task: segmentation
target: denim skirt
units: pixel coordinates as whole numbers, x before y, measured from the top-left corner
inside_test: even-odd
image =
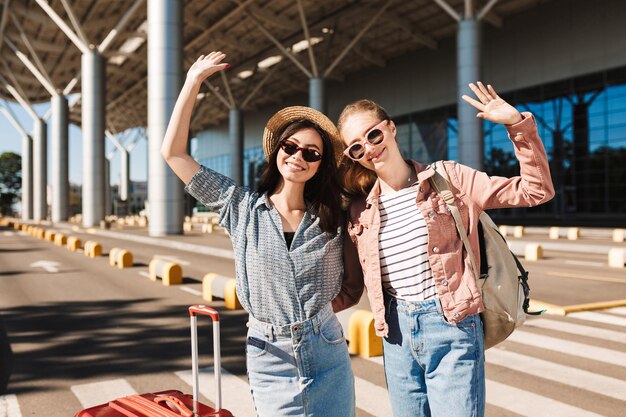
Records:
[[[354,380],[346,342],[341,325],[334,314],[330,304],[312,318],[305,321],[283,326],[277,326],[259,321],[250,316],[246,350],[247,372],[258,417],[302,416],[309,417],[355,417],[355,403]]]

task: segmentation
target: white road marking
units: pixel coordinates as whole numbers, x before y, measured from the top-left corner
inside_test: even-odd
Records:
[[[55,273],[59,272],[57,266],[61,264],[60,263],[52,261],[41,260],[30,264],[30,267],[37,268],[41,268],[50,273]]]
[[[17,399],[16,395],[12,394],[7,395],[0,395],[0,417],[22,417],[21,411]]]
[[[508,368],[516,371],[545,379],[617,399],[621,401],[625,400],[626,386],[626,382],[618,379],[601,375],[591,372],[559,364],[501,349],[496,348],[486,351],[486,363],[492,364]]]
[[[626,316],[626,307],[617,307],[613,308],[606,310],[606,312],[619,315],[622,315]]]
[[[202,292],[194,289],[183,286],[181,286],[178,288],[182,291],[198,296],[202,296]]]
[[[3,231],[2,234],[4,236],[9,236],[11,237],[15,235],[15,232],[9,231]]]
[[[72,386],[71,390],[80,402],[83,408],[89,408],[100,404],[107,403],[113,399],[127,396],[137,394],[137,393],[125,379],[117,379],[77,385]]]
[[[160,255],[156,254],[158,255],[154,255],[154,258],[163,260],[176,263],[183,266],[188,265],[190,265],[190,262],[189,262],[177,257],[166,255]]]
[[[493,381],[487,379],[486,383],[487,403],[515,413],[525,417],[547,416],[554,417],[602,417],[601,415],[578,408],[549,398]]]
[[[582,312],[571,313],[566,316],[568,317],[586,320],[607,324],[619,326],[626,327],[626,318],[623,318],[595,312],[586,311]]]
[[[619,366],[626,367],[626,352],[621,352],[613,350],[560,339],[536,334],[520,330],[515,330],[507,340],[518,343],[532,346],[537,348],[550,350],[591,360],[607,363],[614,366]]]
[[[150,276],[149,272],[144,271],[140,271],[138,272],[140,276],[141,274],[142,276],[150,278]]]
[[[562,332],[601,339],[626,344],[626,333],[594,327],[566,322],[541,318],[527,321],[523,326],[542,328]]]
[[[605,263],[601,262],[585,261],[565,260],[564,263],[566,264],[573,265],[586,266],[601,267],[605,267],[606,265]]]

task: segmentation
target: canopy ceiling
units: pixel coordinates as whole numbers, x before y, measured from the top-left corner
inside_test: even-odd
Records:
[[[283,101],[286,97],[308,92],[308,78],[315,75],[334,80],[343,80],[352,73],[370,66],[385,66],[386,61],[419,48],[436,49],[442,40],[455,36],[458,18],[471,11],[489,24],[499,26],[506,18],[552,0],[259,0],[184,0],[184,71],[200,55],[212,50],[223,50],[232,66],[224,76],[210,79],[213,90],[204,85],[201,104],[192,119],[192,130],[198,131],[219,123],[228,116],[228,105],[248,110]],[[32,103],[48,101],[51,95],[18,57],[14,50],[24,53],[57,90],[62,91],[80,74],[81,52],[56,25],[35,0],[0,0],[0,38],[2,62],[0,66],[0,96],[15,102],[4,82],[12,85]],[[107,127],[114,133],[147,124],[147,1],[143,0],[105,51],[107,79]],[[79,37],[83,36],[89,44],[99,46],[137,0],[38,0],[48,4]],[[80,101],[71,110],[70,121],[80,125]],[[306,22],[314,60],[310,57],[303,25],[303,17]],[[80,81],[71,92],[80,93]]]

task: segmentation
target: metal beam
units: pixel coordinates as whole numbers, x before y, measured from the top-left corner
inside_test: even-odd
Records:
[[[392,11],[388,10],[380,17],[390,23],[402,29],[405,33],[411,37],[417,42],[433,50],[437,49],[438,45],[435,39],[422,33],[417,31],[404,19]]]
[[[465,19],[473,19],[474,17],[474,13],[473,0],[465,0],[464,7],[465,5],[464,15]]]
[[[331,64],[324,73],[323,77],[327,77],[345,56],[350,50],[361,38],[369,29],[382,14],[386,11],[388,7],[392,4],[393,0],[388,0],[383,7],[382,6],[379,10],[372,18],[361,30]]]
[[[489,13],[492,8],[499,0],[490,0],[479,12],[477,16],[477,20],[481,20],[487,13]]]
[[[234,9],[229,12],[224,16],[214,23],[209,24],[207,30],[197,36],[183,47],[184,50],[188,50],[192,48],[195,44],[199,42],[205,37],[222,26],[229,19],[233,17],[237,14],[245,10],[246,6],[247,6],[255,0],[247,0],[242,3],[237,1],[238,6]]]
[[[220,71],[220,75],[230,101],[230,106],[229,106],[231,109],[236,107],[236,105],[230,86],[229,81],[225,73],[225,71]]]
[[[63,90],[63,95],[69,95],[75,86],[76,86],[80,79],[81,75],[81,71],[79,70],[78,74],[73,78]]]
[[[266,29],[253,14],[246,10],[247,15],[257,26],[265,36],[273,42],[282,53],[282,54],[288,58],[309,78],[313,77],[312,73],[298,61],[296,57],[290,52]]]
[[[10,3],[10,0],[6,0],[6,1],[3,6],[3,12],[1,17],[0,18],[0,49],[2,46],[4,35],[4,33],[8,16],[8,11]]]
[[[57,93],[55,88],[50,82],[38,69],[28,58],[27,56],[17,49],[17,48],[7,37],[6,42],[10,49],[14,50],[13,51],[20,60],[31,72],[35,77],[48,92],[52,96]]]
[[[37,115],[26,98],[22,97],[15,87],[8,83],[6,79],[0,75],[0,82],[4,83],[5,87],[16,100],[26,111],[31,117],[35,121],[39,119]]]
[[[2,107],[0,107],[0,111],[4,114],[7,119],[23,137],[27,137],[28,135],[24,128],[21,125],[4,100],[2,102]]]
[[[242,109],[245,109],[250,100],[251,100],[262,87],[280,64],[281,63],[278,63],[268,70],[264,76],[257,84],[244,100],[241,106]]]
[[[454,10],[445,0],[432,0],[437,4],[455,20],[459,23],[462,19],[461,20],[461,15]]]
[[[302,5],[302,0],[297,0],[297,3],[301,22],[305,37],[308,43],[307,51],[309,56],[309,58],[311,65],[313,77],[316,78],[319,76],[316,62],[311,42],[311,39],[304,9]]]
[[[84,32],[80,23],[73,11],[73,10],[67,0],[60,0],[77,34],[85,45],[89,45],[90,43]]]
[[[63,31],[66,35],[75,45],[80,51],[84,54],[89,52],[89,46],[81,40],[63,20],[59,16],[51,7],[45,0],[35,0],[37,3],[57,26]]]
[[[124,28],[130,20],[130,19],[141,5],[143,4],[144,0],[136,0],[133,4],[127,11],[117,24],[113,30],[108,34],[98,47],[99,52],[102,53],[106,50],[117,36]]]
[[[54,87],[53,81],[39,57],[33,46],[15,15],[11,14],[11,17],[14,25],[18,30],[20,34],[20,37],[25,45],[29,51],[38,68],[42,75],[46,78],[50,85]]]

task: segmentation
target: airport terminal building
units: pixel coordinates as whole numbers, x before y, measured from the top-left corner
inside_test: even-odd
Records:
[[[476,111],[459,98],[468,93],[467,82],[479,80],[493,85],[501,96],[521,110],[533,113],[549,156],[556,195],[550,203],[531,209],[498,210],[493,217],[501,223],[528,225],[626,227],[626,2],[619,0],[248,0],[236,2],[225,0],[136,0],[132,2],[60,2],[56,0],[4,1],[2,55],[7,65],[0,67],[0,96],[17,101],[20,92],[33,102],[49,100],[58,93],[81,92],[80,105],[70,105],[64,120],[83,126],[84,148],[83,222],[88,227],[104,217],[104,137],[121,135],[129,129],[146,127],[148,146],[148,194],[151,235],[182,232],[183,189],[157,153],[186,70],[198,55],[214,49],[225,51],[232,66],[223,76],[214,76],[200,91],[192,120],[193,156],[205,165],[253,187],[263,163],[261,140],[265,123],[276,110],[289,105],[309,105],[324,111],[335,121],[344,105],[360,98],[371,98],[384,106],[398,127],[398,140],[405,157],[425,162],[451,158],[494,175],[515,176],[519,167],[504,128],[475,119]],[[30,218],[42,217],[42,173],[33,172],[32,194],[26,196],[36,203]],[[52,193],[62,189],[67,180],[53,174],[64,166],[53,151]],[[33,131],[31,167],[37,172],[42,138]],[[53,221],[63,220],[63,209],[55,206],[64,194],[55,194],[51,202]],[[27,51],[40,76],[28,68],[17,52]],[[72,37],[70,32],[79,38],[105,39],[95,47]],[[33,41],[29,49],[21,34]],[[117,29],[111,40],[107,34],[113,27]],[[15,96],[13,84],[22,84]],[[73,75],[84,74],[79,84]],[[60,127],[64,119],[52,117]]]

